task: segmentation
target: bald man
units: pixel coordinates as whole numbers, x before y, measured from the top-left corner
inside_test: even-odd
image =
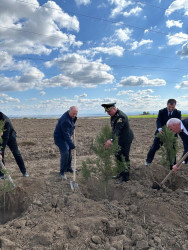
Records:
[[[55,143],[58,147],[60,151],[61,158],[60,159],[60,170],[59,174],[63,180],[67,179],[65,172],[70,172],[72,173],[73,171],[71,167],[71,161],[72,159],[71,150],[75,149],[75,145],[71,138],[74,132],[75,127],[75,123],[77,119],[78,108],[75,106],[73,106],[69,108],[69,110],[64,113],[59,119],[54,132],[54,141]]]
[[[167,124],[166,124],[169,129],[173,132],[179,134],[179,135],[181,138],[183,142],[184,150],[183,156],[184,155],[185,155],[188,150],[188,119],[183,120],[181,121],[180,119],[174,118],[172,118],[168,120]],[[188,162],[188,156],[185,160],[185,164],[186,163]],[[176,165],[175,166],[174,164],[173,169],[176,169]]]

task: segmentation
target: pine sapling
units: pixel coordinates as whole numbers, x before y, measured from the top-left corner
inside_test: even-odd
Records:
[[[107,149],[104,148],[104,144],[108,139],[112,138],[112,132],[111,128],[107,125],[101,129],[101,131],[91,146],[91,150],[93,151],[95,155],[95,159],[93,159],[87,158],[85,162],[84,160],[82,163],[82,176],[87,180],[92,177],[92,173],[94,173],[101,181],[104,185],[105,197],[107,194],[107,188],[109,180],[111,179],[113,175],[117,173],[117,172],[120,168],[120,165],[123,164],[115,159],[115,155],[118,151],[119,150],[118,139],[116,136],[113,141],[113,142],[109,148]]]
[[[161,162],[163,166],[170,166],[174,165],[175,160],[178,149],[177,136],[176,138],[174,134],[165,124],[162,129],[163,132],[156,135],[157,138],[159,138],[162,145],[160,146],[161,152],[162,157]]]

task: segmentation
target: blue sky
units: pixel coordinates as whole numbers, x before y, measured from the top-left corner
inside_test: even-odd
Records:
[[[0,97],[1,111],[11,116],[58,115],[64,113],[71,105],[76,105],[79,110],[79,115],[104,114],[102,103],[116,102],[118,108],[128,114],[135,113],[140,114],[144,111],[155,112],[164,107],[169,98],[175,98],[177,102],[177,108],[188,114],[188,0],[158,0],[144,1],[130,0],[58,0],[54,1],[20,0],[0,0]]]

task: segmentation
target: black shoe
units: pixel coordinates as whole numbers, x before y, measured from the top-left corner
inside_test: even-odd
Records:
[[[0,179],[4,180],[4,175],[2,176],[0,176]]]
[[[124,172],[122,179],[118,182],[115,184],[121,184],[121,183],[129,181],[129,172]]]
[[[118,181],[117,180],[116,184],[120,184],[124,182],[127,182],[129,180],[122,179]]]
[[[68,172],[73,173],[73,169],[69,169],[65,172]]]

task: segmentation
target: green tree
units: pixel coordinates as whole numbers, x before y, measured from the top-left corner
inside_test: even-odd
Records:
[[[162,129],[163,132],[161,133],[159,133],[155,136],[157,137],[161,140],[159,141],[163,144],[160,147],[162,153],[162,157],[161,161],[162,165],[166,166],[173,165],[175,161],[175,159],[178,149],[177,137],[175,137],[173,132],[165,125]]]
[[[100,180],[104,185],[105,196],[107,196],[107,191],[108,183],[112,176],[123,170],[124,165],[125,167],[125,163],[124,161],[120,162],[115,159],[115,155],[118,151],[119,150],[118,139],[119,138],[115,137],[112,144],[109,149],[105,149],[104,146],[105,142],[110,138],[112,138],[112,132],[111,128],[107,125],[101,129],[101,131],[94,141],[91,146],[91,149],[95,154],[96,155],[95,159],[90,159],[89,157],[84,161],[82,163],[82,168],[81,170],[83,178],[87,180],[92,177],[92,173],[96,173],[95,174]]]

